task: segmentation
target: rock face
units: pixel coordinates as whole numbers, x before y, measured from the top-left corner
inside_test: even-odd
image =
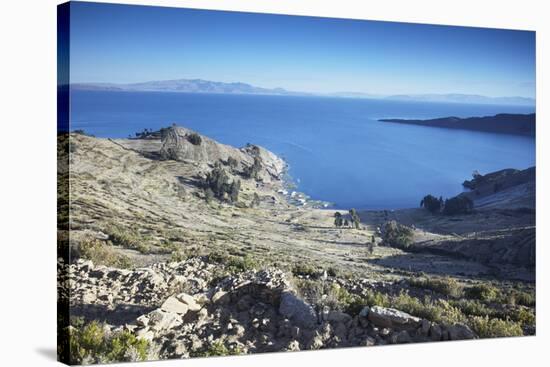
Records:
[[[180,161],[191,161],[207,163],[214,163],[220,161],[227,162],[229,158],[234,159],[237,163],[236,169],[242,171],[245,167],[249,167],[253,165],[255,156],[261,158],[261,169],[258,176],[266,183],[275,178],[279,179],[285,170],[286,165],[284,161],[271,152],[259,146],[251,145],[239,149],[219,143],[205,136],[198,134],[188,128],[174,126],[163,130],[162,137],[162,144],[160,150],[160,156],[164,159],[170,159]],[[192,137],[201,137],[199,142]]]
[[[395,309],[376,306],[373,306],[368,313],[368,319],[377,326],[384,327],[407,326],[411,326],[415,327],[419,325],[422,319],[412,316],[404,312]]]
[[[106,320],[109,331],[128,330],[151,343],[154,354],[149,358],[184,358],[201,355],[207,352],[213,343],[222,343],[228,350],[243,353],[251,353],[404,343],[448,340],[471,339],[477,336],[464,324],[447,326],[435,324],[395,309],[366,305],[356,317],[338,310],[330,310],[325,306],[318,309],[298,297],[283,272],[276,269],[243,272],[214,281],[214,266],[197,257],[181,262],[155,265],[147,269],[123,270],[94,265],[92,262],[79,260],[66,267],[60,259],[59,268],[63,281],[59,283],[63,297],[70,297],[72,315],[81,316],[88,320]],[[108,288],[112,297],[104,297]]]

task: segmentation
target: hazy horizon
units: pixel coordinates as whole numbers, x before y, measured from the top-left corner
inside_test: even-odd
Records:
[[[113,83],[122,84],[161,80],[198,79],[229,83],[240,82],[265,88],[283,88],[291,91],[322,94],[348,92],[381,95],[422,94],[464,94],[494,97],[514,97],[535,98],[535,32],[512,30],[311,17],[112,4],[71,2],[71,83]]]

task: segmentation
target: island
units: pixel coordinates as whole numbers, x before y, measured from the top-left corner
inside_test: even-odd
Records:
[[[536,113],[531,114],[499,114],[492,116],[463,118],[455,117],[448,117],[432,119],[381,119],[378,121],[387,122],[434,127],[478,131],[485,132],[530,136],[534,137],[536,132]]]

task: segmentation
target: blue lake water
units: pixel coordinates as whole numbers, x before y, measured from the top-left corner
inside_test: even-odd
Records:
[[[99,137],[126,137],[144,128],[157,129],[176,123],[188,127],[223,143],[240,147],[249,142],[263,146],[286,159],[290,166],[290,174],[298,184],[298,189],[315,199],[333,202],[337,208],[393,208],[416,207],[423,196],[429,193],[437,196],[450,197],[462,191],[461,181],[470,177],[473,170],[484,173],[506,168],[525,168],[535,165],[535,139],[528,137],[386,123],[377,121],[382,118],[429,118],[453,116],[464,117],[493,115],[499,113],[533,113],[535,108],[518,106],[473,105],[314,97],[130,92],[71,91],[71,129],[82,129]]]

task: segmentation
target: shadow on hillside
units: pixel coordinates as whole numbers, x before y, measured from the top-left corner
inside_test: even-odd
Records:
[[[397,254],[381,258],[368,259],[367,262],[373,264],[389,268],[393,268],[413,272],[422,272],[427,274],[438,275],[468,276],[471,277],[491,275],[493,273],[490,268],[477,262],[451,258],[432,254],[422,253],[405,253],[403,254]]]
[[[70,311],[70,316],[83,317],[86,321],[99,320],[115,326],[120,326],[135,321],[136,318],[142,315],[150,312],[156,308],[154,307],[126,304],[119,304],[113,310],[104,305],[93,305],[89,304],[87,305],[81,305],[71,306]]]

